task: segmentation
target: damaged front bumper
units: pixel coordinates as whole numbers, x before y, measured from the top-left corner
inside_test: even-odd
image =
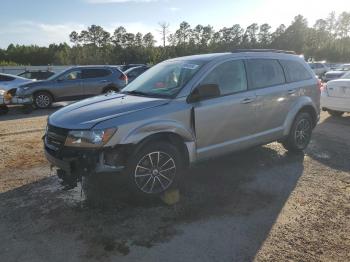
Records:
[[[20,98],[22,97],[12,96],[13,95],[6,93],[8,94],[0,95],[0,105],[26,105],[34,103],[32,97],[28,97]]]
[[[44,136],[45,154],[46,158],[51,164],[53,166],[63,171],[69,176],[79,177],[94,174],[111,173],[116,174],[120,174],[124,169],[125,156],[122,148],[116,149],[105,148],[99,149],[87,149],[62,147],[58,149],[50,145],[47,140],[47,136]]]

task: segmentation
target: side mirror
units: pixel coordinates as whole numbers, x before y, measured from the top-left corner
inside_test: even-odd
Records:
[[[212,98],[219,97],[220,95],[220,90],[218,85],[216,84],[203,84],[205,85],[201,85],[195,88],[188,98],[188,102],[191,103],[200,101]]]

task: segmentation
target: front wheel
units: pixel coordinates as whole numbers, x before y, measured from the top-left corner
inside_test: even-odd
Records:
[[[297,116],[294,121],[289,134],[287,138],[282,142],[283,146],[289,151],[296,152],[300,152],[304,150],[308,145],[311,139],[311,137],[313,126],[312,118],[309,113],[305,112],[300,112]]]
[[[126,171],[131,189],[134,193],[151,196],[159,195],[177,184],[183,165],[183,161],[177,148],[173,144],[162,142],[156,143],[148,143],[130,157],[128,163],[128,167]]]
[[[53,99],[51,95],[49,93],[45,92],[40,92],[34,95],[34,105],[38,108],[42,109],[46,109],[46,108],[50,107],[53,101]]]

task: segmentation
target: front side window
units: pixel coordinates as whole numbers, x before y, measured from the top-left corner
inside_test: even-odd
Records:
[[[284,69],[286,76],[286,77],[287,82],[295,82],[305,80],[313,78],[312,77],[302,64],[296,61],[288,60],[280,60],[280,62],[282,65]]]
[[[251,81],[251,88],[255,89],[273,86],[285,83],[285,79],[282,67],[277,60],[269,59],[251,59],[247,61],[248,71]]]
[[[107,76],[111,74],[111,72],[110,70],[102,69],[83,69],[83,77],[84,79],[91,78],[98,78]]]
[[[63,76],[62,78],[63,80],[67,80],[71,81],[72,80],[76,80],[81,79],[81,71],[79,70],[75,70],[71,71]]]
[[[245,68],[243,60],[235,60],[231,61],[225,62],[219,65],[207,75],[201,83],[201,85],[206,84],[215,84],[219,86],[220,92],[221,95],[225,95],[239,92],[247,90],[247,84]]]
[[[177,60],[173,61],[166,61],[159,64],[153,67],[142,74],[138,77],[125,88],[123,89],[122,93],[126,93],[130,94],[148,96],[162,97],[169,98],[174,96],[180,92],[180,91],[186,84],[199,70],[204,63],[203,61],[194,61]]]

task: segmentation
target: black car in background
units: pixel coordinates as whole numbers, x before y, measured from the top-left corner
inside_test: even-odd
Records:
[[[134,67],[127,69],[129,70],[124,71],[124,73],[128,78],[128,83],[132,82],[135,79],[150,68],[151,67],[145,66],[137,66],[139,67]]]
[[[40,70],[27,70],[17,75],[28,79],[45,80],[49,78],[55,74],[54,72],[47,70],[44,71]]]

